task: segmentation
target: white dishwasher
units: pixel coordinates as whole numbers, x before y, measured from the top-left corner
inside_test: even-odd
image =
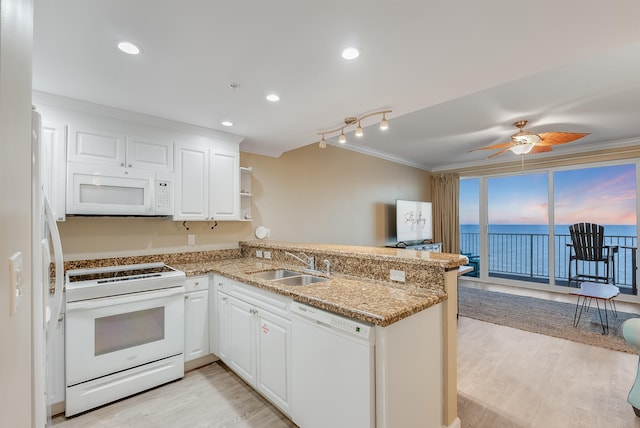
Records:
[[[353,320],[294,301],[290,306],[292,317],[292,413],[294,422],[302,428],[375,428],[375,401],[374,330],[370,324]]]

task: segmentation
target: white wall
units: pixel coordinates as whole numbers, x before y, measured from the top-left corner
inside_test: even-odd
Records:
[[[30,246],[31,232],[30,206],[31,202],[31,89],[33,14],[33,0],[0,0],[0,95],[0,183],[0,250],[0,405],[1,425],[9,427],[28,427],[32,425],[31,326],[31,293],[29,289],[31,282],[31,250]],[[8,264],[9,256],[19,251],[23,253],[25,290],[21,305],[13,316],[9,312],[9,298],[10,294]]]

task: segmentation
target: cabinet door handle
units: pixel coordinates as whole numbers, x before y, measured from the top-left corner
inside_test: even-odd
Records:
[[[219,282],[218,286],[220,287],[218,288],[223,288],[224,286],[225,285],[221,282]]]
[[[223,297],[222,300],[223,302],[227,302],[227,297]]]

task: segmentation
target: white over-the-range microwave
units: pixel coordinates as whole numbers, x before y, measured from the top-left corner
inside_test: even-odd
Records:
[[[173,214],[173,186],[171,173],[158,171],[134,168],[123,168],[68,162],[67,167],[67,182],[66,213],[74,215],[135,216],[169,216]]]

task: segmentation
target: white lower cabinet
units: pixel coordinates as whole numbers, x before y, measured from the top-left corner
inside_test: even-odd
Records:
[[[214,352],[223,362],[228,362],[229,332],[229,314],[230,298],[227,294],[220,292],[216,292],[216,296],[215,325],[210,323],[210,326],[214,327],[216,332],[215,339],[215,347]],[[217,275],[215,280],[218,285],[220,279]]]
[[[209,354],[209,319],[208,276],[199,276],[185,279],[185,306],[184,311],[185,317],[184,328],[185,326],[184,343],[184,358],[185,362],[201,357],[203,357]]]
[[[256,322],[254,314],[258,311],[255,307],[233,297],[229,297],[228,324],[228,364],[233,370],[250,384],[255,386],[256,380],[256,353],[255,338]]]
[[[216,276],[217,290],[217,326],[218,330],[217,343],[218,356],[236,373],[285,413],[290,415],[291,367],[291,321],[287,317],[287,309],[290,299],[234,281]]]
[[[291,321],[264,310],[258,310],[256,315],[258,327],[256,342],[256,364],[257,368],[256,375],[256,388],[287,413],[290,413],[290,390],[289,385],[291,377]]]
[[[292,309],[292,299],[215,274],[212,290],[215,294],[216,346],[212,349],[224,363],[301,427],[380,428],[412,427],[439,428],[443,426],[443,400],[442,305],[435,305],[385,327],[375,326],[367,343],[339,330],[356,324],[340,321],[339,315],[326,326],[320,320],[327,321],[324,315],[318,321],[301,323],[303,317]],[[332,412],[320,417],[317,412]],[[303,388],[308,394],[299,393]],[[409,386],[412,393],[406,394]],[[292,397],[293,389],[297,395]]]

